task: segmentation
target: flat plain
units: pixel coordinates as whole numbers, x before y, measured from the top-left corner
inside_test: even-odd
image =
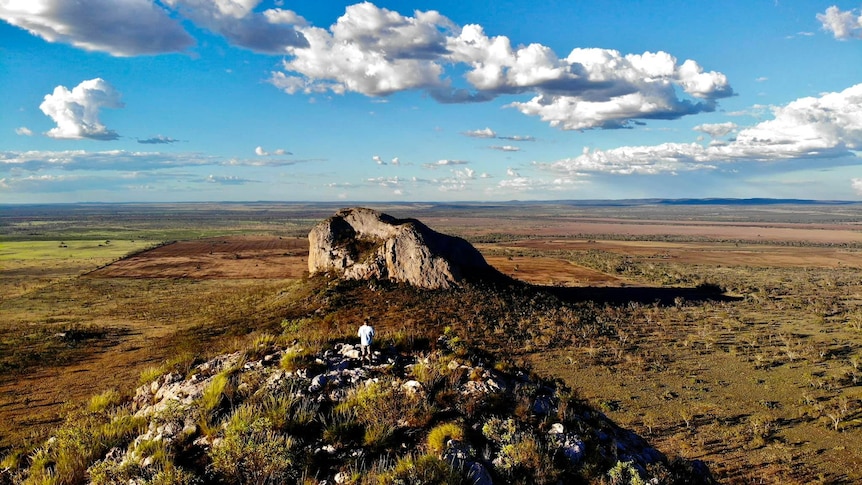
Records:
[[[812,205],[512,204],[492,205],[389,204],[372,206],[393,216],[417,218],[436,230],[460,236],[474,243],[496,269],[563,300],[592,305],[596,318],[580,328],[554,314],[519,323],[519,330],[470,328],[468,313],[431,322],[382,321],[384,329],[415,324],[439,333],[448,324],[491,352],[506,352],[544,375],[562,379],[615,421],[640,433],[668,455],[704,460],[719,480],[729,483],[848,483],[862,480],[862,206],[854,204]],[[30,446],[45,438],[69,408],[110,387],[132,393],[142,371],[183,354],[215,354],[281,322],[279,302],[301,289],[307,265],[307,230],[337,209],[336,205],[262,204],[165,204],[161,205],[19,206],[0,212],[0,444],[6,450]]]

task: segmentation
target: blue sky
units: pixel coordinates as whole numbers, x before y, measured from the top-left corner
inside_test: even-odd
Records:
[[[862,3],[806,0],[646,1],[464,1],[348,3],[277,0],[0,0],[0,169],[0,203],[167,201],[464,201],[710,197],[762,197],[861,200],[862,191]]]

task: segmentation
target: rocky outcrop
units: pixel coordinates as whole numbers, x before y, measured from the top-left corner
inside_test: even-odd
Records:
[[[282,395],[311,404],[323,416],[347,402],[362,403],[355,398],[378,385],[378,392],[390,392],[390,398],[419,407],[424,401],[444,406],[438,412],[476,432],[470,441],[448,440],[437,455],[472,483],[487,485],[506,482],[516,477],[523,458],[516,450],[535,448],[546,456],[545,466],[576,471],[588,460],[596,467],[621,468],[635,480],[656,479],[650,471],[661,470],[669,476],[673,473],[666,457],[633,432],[619,427],[601,414],[564,397],[565,390],[551,382],[535,381],[522,371],[502,372],[469,356],[455,356],[446,352],[411,356],[389,351],[375,351],[372,364],[363,363],[354,344],[339,343],[314,355],[312,367],[287,371],[277,364],[288,355],[305,352],[300,348],[274,349],[256,360],[245,360],[241,352],[218,357],[195,368],[188,379],[172,373],[138,389],[132,404],[136,416],[148,419],[149,427],[125,450],[113,449],[105,459],[118,468],[143,461],[135,450],[144,442],[157,442],[211,455],[226,445],[226,424],[209,436],[198,427],[200,402],[217,375],[229,373],[236,386],[233,399],[267,403],[263,396]],[[310,431],[296,428],[310,454],[332,463],[331,469],[318,471],[322,484],[347,483],[337,471],[366,458],[369,452],[358,442],[334,444]],[[421,445],[411,441],[410,436],[426,436],[428,432],[417,427],[408,409],[402,409],[403,416],[391,416],[403,443],[392,448],[402,450]],[[709,472],[696,462],[687,464],[684,483],[711,483]],[[520,418],[504,414],[508,402],[521,407]],[[449,348],[446,337],[441,337],[438,347]],[[241,390],[250,382],[257,383],[257,389]],[[560,481],[576,476],[563,473]],[[235,410],[244,408],[238,401],[234,403]]]
[[[434,289],[449,288],[456,285],[472,274],[481,274],[490,270],[481,253],[465,240],[436,232],[415,219],[397,219],[374,210],[363,208],[350,208],[340,210],[333,216],[314,227],[309,234],[309,274],[333,272],[349,279],[376,279],[407,283],[421,288]]]
[[[479,485],[510,483],[714,483],[707,469],[698,462],[672,462],[636,434],[617,425],[575,397],[561,383],[540,379],[514,367],[501,366],[470,350],[454,333],[446,332],[436,343],[434,351],[411,353],[388,348],[376,351],[370,364],[360,359],[355,345],[343,341],[312,351],[297,344],[286,348],[265,343],[213,359],[189,370],[187,374],[168,373],[138,388],[131,403],[103,412],[100,423],[48,441],[38,463],[53,463],[53,454],[70,438],[127,428],[127,437],[92,453],[86,473],[94,483],[308,483],[313,476],[317,485],[356,483],[355,476],[367,475],[373,483],[471,483]],[[89,437],[80,443],[98,443]]]

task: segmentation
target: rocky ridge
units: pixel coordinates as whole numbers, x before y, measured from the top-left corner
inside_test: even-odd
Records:
[[[480,274],[490,270],[480,252],[463,239],[436,232],[415,219],[398,219],[367,208],[347,208],[339,211],[333,216],[315,226],[309,233],[309,274],[333,272],[345,278],[358,280],[375,279],[408,283],[421,288],[433,289],[450,288],[471,275]]]
[[[459,338],[447,332],[437,343],[437,350],[410,354],[391,349],[375,352],[372,363],[359,360],[358,347],[344,341],[312,353],[299,347],[277,348],[268,344],[213,359],[195,367],[186,375],[170,372],[137,389],[131,403],[110,414],[110,419],[137,422],[137,431],[95,458],[86,475],[90,483],[272,483],[299,482],[320,484],[399,483],[567,483],[602,478],[614,483],[713,483],[703,464],[678,461],[672,462],[637,435],[620,427],[579,400],[562,385],[532,377],[520,370],[502,368],[467,350]],[[55,439],[43,451],[62,445]]]

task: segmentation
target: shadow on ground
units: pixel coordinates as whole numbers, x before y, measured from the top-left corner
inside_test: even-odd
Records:
[[[725,302],[740,301],[741,297],[730,296],[723,293],[722,289],[708,285],[690,288],[644,287],[568,287],[536,286],[538,290],[549,293],[564,301],[573,302],[593,301],[597,303],[622,304],[633,302],[644,304],[658,304],[662,306],[669,306],[677,304],[682,300],[686,302]]]

